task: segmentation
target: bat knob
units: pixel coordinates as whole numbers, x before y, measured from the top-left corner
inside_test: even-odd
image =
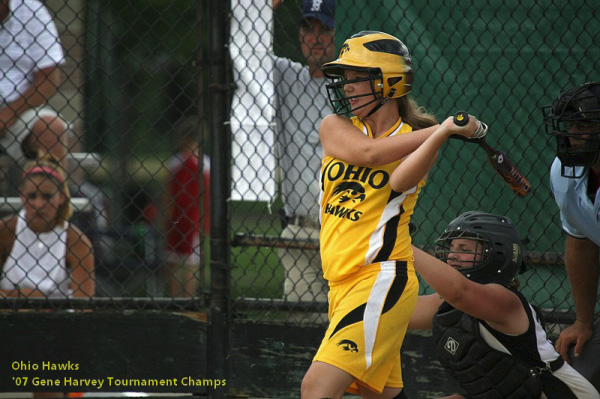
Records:
[[[453,120],[456,125],[459,126],[464,126],[468,124],[469,120],[469,115],[467,112],[463,111],[458,111],[454,116]]]

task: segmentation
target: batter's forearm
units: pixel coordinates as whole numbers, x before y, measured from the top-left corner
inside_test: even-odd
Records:
[[[34,75],[33,83],[31,85],[21,96],[7,104],[6,107],[13,111],[15,119],[28,109],[42,105],[56,92],[60,83],[60,73],[58,67],[53,67],[37,71]]]
[[[424,178],[431,168],[443,143],[447,140],[449,133],[443,128],[439,128],[420,146],[416,150],[403,160],[401,164],[394,170],[390,179],[390,184],[395,191],[403,192],[415,186]]]

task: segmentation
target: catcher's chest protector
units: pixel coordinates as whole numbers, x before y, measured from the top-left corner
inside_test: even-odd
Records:
[[[523,361],[511,355],[496,350],[490,347],[479,334],[479,325],[478,320],[444,303],[437,312],[433,320],[433,336],[439,361],[469,394],[469,398],[478,399],[536,399],[541,397],[542,387],[538,366],[529,366]]]

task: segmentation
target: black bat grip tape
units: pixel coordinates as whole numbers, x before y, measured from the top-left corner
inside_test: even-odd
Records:
[[[454,116],[453,120],[456,125],[459,126],[464,126],[468,124],[469,120],[469,115],[467,112],[463,111],[458,111]]]

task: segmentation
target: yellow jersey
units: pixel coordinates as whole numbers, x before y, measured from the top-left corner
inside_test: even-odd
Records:
[[[362,266],[389,260],[404,260],[412,263],[413,257],[408,224],[416,203],[418,195],[425,183],[422,179],[418,185],[404,192],[394,192],[389,183],[390,176],[401,161],[373,167],[353,165],[327,155],[322,161],[320,176],[320,216],[321,222],[320,247],[324,277],[330,282],[338,282],[358,272]],[[412,132],[412,127],[404,123],[399,119],[393,127],[377,139]],[[369,126],[354,116],[351,122],[373,140],[373,135]]]

